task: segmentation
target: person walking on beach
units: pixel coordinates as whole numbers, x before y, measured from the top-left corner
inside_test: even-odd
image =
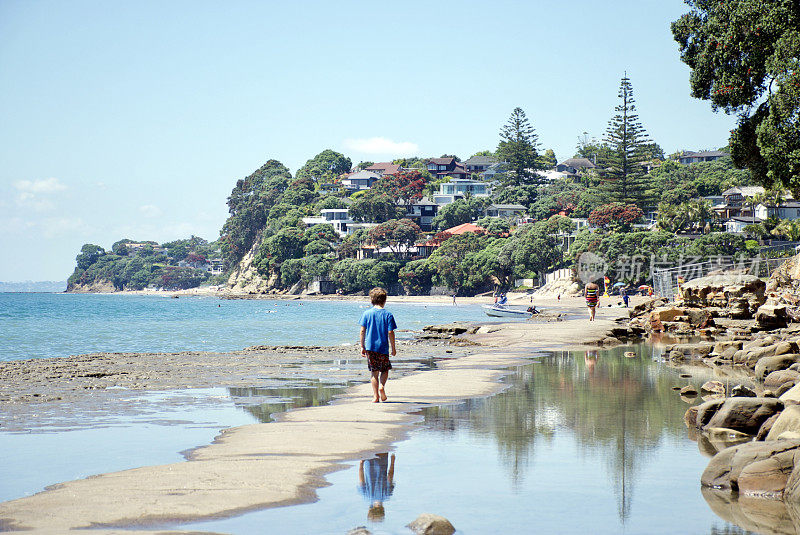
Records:
[[[599,296],[599,287],[595,282],[591,282],[586,284],[584,292],[586,302],[590,312],[590,322],[595,320],[596,307],[598,306]]]
[[[371,290],[369,294],[371,302],[373,306],[362,314],[360,322],[360,341],[361,353],[368,361],[368,368],[371,373],[371,383],[374,395],[373,402],[386,401],[385,385],[388,379],[388,373],[392,366],[388,355],[396,356],[395,333],[397,327],[393,315],[384,308],[387,298],[387,293],[383,288],[377,287]]]
[[[621,294],[625,308],[629,308],[629,297],[627,289],[624,286],[621,290]]]

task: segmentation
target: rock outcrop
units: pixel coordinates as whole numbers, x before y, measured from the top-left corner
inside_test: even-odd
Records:
[[[765,292],[766,284],[756,276],[743,274],[719,274],[698,278],[685,283],[681,288],[681,294],[685,305],[703,307],[712,307],[722,310],[724,315],[734,318],[752,318],[759,307],[765,303]]]
[[[250,249],[231,273],[228,280],[228,285],[231,290],[236,293],[251,294],[261,294],[268,293],[274,286],[275,280],[264,279],[258,272],[254,264],[254,260],[263,240],[258,238]]]

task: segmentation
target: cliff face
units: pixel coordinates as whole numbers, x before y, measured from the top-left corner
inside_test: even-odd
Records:
[[[274,288],[276,282],[275,277],[269,279],[265,279],[259,275],[253,263],[256,254],[263,240],[259,238],[255,242],[251,248],[232,272],[228,280],[228,286],[232,292],[248,294],[260,294],[267,293]]]
[[[71,293],[111,293],[117,291],[111,281],[103,280],[95,280],[94,282],[87,284],[69,284],[67,288],[66,292]]]

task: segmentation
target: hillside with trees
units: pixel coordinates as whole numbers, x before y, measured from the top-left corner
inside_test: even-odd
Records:
[[[672,26],[686,62],[693,68],[692,87],[697,97],[710,99],[713,106],[739,112],[759,98],[767,97],[751,115],[743,112],[740,127],[731,136],[731,151],[677,152],[670,156],[648,135],[637,112],[631,79],[623,75],[604,137],[599,140],[580,133],[574,156],[559,163],[551,149],[540,152],[540,139],[525,112],[518,106],[499,130],[496,151],[480,150],[464,161],[452,154],[353,164],[350,158],[329,148],[312,157],[295,174],[274,158],[235,183],[227,202],[229,214],[215,243],[193,237],[163,244],[119,240],[108,251],[95,244],[85,244],[76,258],[76,269],[68,281],[70,291],[176,289],[215,283],[240,292],[299,292],[324,282],[328,291],[359,294],[378,284],[398,293],[423,294],[433,291],[466,294],[512,289],[519,278],[540,282],[547,271],[573,266],[581,252],[592,252],[610,260],[639,259],[638,269],[614,272],[615,280],[633,286],[649,282],[653,264],[754,255],[768,239],[800,240],[800,217],[781,219],[779,208],[795,201],[786,192],[798,186],[794,147],[779,159],[772,147],[775,135],[786,145],[800,108],[790,87],[775,89],[765,86],[767,78],[783,76],[775,71],[795,42],[784,25],[774,23],[769,35],[732,36],[747,51],[764,44],[757,57],[742,60],[754,74],[712,70],[701,49],[718,53],[711,30],[727,12],[720,2],[705,3],[702,9],[690,2],[694,10]],[[747,89],[724,90],[723,77],[736,77]],[[791,18],[797,14],[783,6],[778,14]]]

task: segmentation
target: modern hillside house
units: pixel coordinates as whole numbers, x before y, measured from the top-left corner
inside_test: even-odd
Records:
[[[435,158],[428,160],[426,167],[430,174],[439,179],[448,177],[466,179],[468,175],[467,169],[460,163],[455,160],[455,158]]]
[[[310,217],[302,218],[302,220],[306,225],[325,224],[331,224],[336,232],[342,236],[348,235],[348,225],[353,224],[353,221],[349,215],[348,209],[322,209],[319,217]]]
[[[364,170],[349,175],[344,179],[342,181],[342,185],[349,190],[356,191],[365,189],[369,189],[382,177],[378,173]]]
[[[406,214],[405,217],[417,223],[422,230],[427,232],[432,230],[432,222],[438,211],[439,205],[424,198],[423,198],[410,205]]]
[[[487,217],[498,217],[508,219],[516,219],[522,216],[526,212],[526,208],[524,206],[516,204],[492,204],[486,208],[485,213]]]
[[[457,199],[463,198],[468,194],[477,197],[489,197],[491,194],[491,184],[481,181],[463,178],[456,178],[440,185],[439,191],[433,195],[433,200],[437,205],[441,206],[449,204],[453,202]]]
[[[683,151],[677,158],[678,162],[685,165],[700,162],[713,161],[729,155],[728,153],[720,151],[703,151],[699,152],[687,151]]]

